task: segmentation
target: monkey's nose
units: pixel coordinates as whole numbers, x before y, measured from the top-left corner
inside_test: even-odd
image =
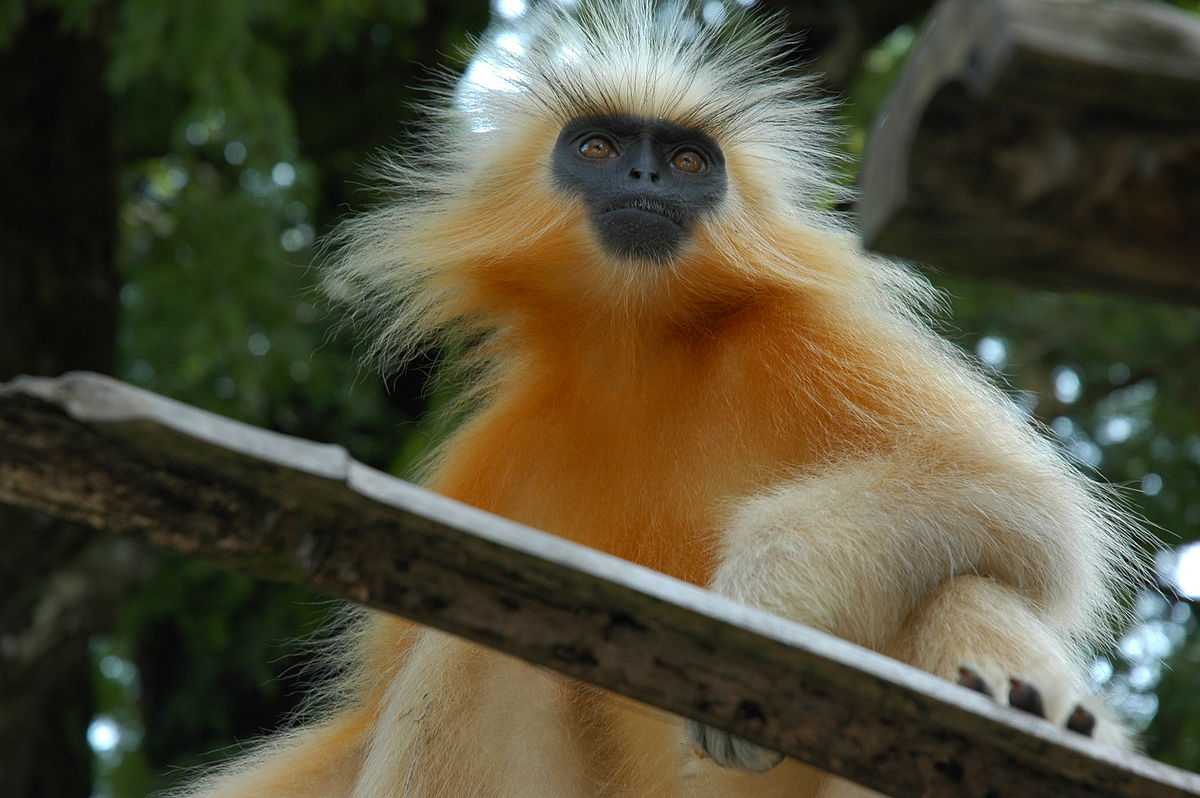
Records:
[[[644,170],[640,168],[632,168],[629,174],[629,177],[634,180],[642,180],[644,177],[652,183],[657,183],[660,179],[659,173],[655,170]]]

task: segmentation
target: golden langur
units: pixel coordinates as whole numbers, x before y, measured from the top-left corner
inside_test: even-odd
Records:
[[[827,111],[792,70],[775,22],[741,11],[717,25],[700,24],[678,3],[656,5],[650,0],[582,0],[574,4],[546,3],[523,20],[519,42],[490,48],[491,78],[447,86],[417,147],[379,164],[394,200],[341,226],[330,252],[326,288],[373,330],[374,353],[391,366],[427,343],[454,340],[469,362],[471,415],[439,451],[425,482],[435,491],[818,628],[1117,745],[1127,734],[1086,690],[1084,664],[1120,615],[1117,597],[1137,575],[1136,526],[1106,491],[1083,477],[1001,392],[926,324],[937,294],[903,266],[867,255],[829,207],[837,192]],[[837,798],[871,794],[741,740],[613,697],[458,639],[376,613],[358,622],[323,711],[190,789],[203,798]]]

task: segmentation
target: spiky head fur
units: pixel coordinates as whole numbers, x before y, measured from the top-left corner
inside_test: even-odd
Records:
[[[572,5],[545,3],[504,38],[485,40],[465,78],[442,84],[425,110],[427,123],[412,147],[377,159],[377,175],[391,196],[383,207],[348,221],[328,241],[327,290],[345,301],[374,332],[371,352],[390,368],[433,336],[503,327],[521,313],[554,308],[572,313],[615,312],[625,324],[648,320],[646,308],[677,317],[773,282],[816,284],[860,279],[892,285],[911,297],[924,289],[895,270],[853,275],[801,257],[808,241],[841,235],[839,220],[827,210],[845,191],[835,180],[835,132],[828,122],[828,102],[814,97],[811,79],[796,72],[778,19],[735,10],[719,25],[704,25],[681,3],[658,4],[651,0],[593,0]],[[581,206],[553,186],[548,158],[559,129],[574,117],[616,112],[672,121],[707,131],[724,149],[731,180],[724,202],[695,231],[692,246],[666,267],[615,262],[591,239]]]

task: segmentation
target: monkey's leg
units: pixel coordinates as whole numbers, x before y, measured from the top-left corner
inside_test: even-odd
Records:
[[[565,680],[519,661],[440,632],[424,630],[415,638],[404,662],[386,688],[375,717],[353,798],[582,798],[589,795],[578,742],[571,726],[571,692]]]
[[[350,798],[362,762],[365,743],[371,729],[372,713],[366,709],[356,709],[338,715],[325,722],[294,732],[265,744],[258,750],[181,793],[171,793],[178,798]]]

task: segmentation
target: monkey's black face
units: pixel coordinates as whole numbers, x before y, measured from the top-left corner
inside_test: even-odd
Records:
[[[581,196],[602,245],[612,254],[628,258],[664,261],[675,255],[687,240],[698,218],[715,208],[724,196],[727,182],[723,153],[712,138],[701,131],[659,120],[620,115],[584,117],[570,122],[562,129],[554,149],[553,175],[560,188]]]

